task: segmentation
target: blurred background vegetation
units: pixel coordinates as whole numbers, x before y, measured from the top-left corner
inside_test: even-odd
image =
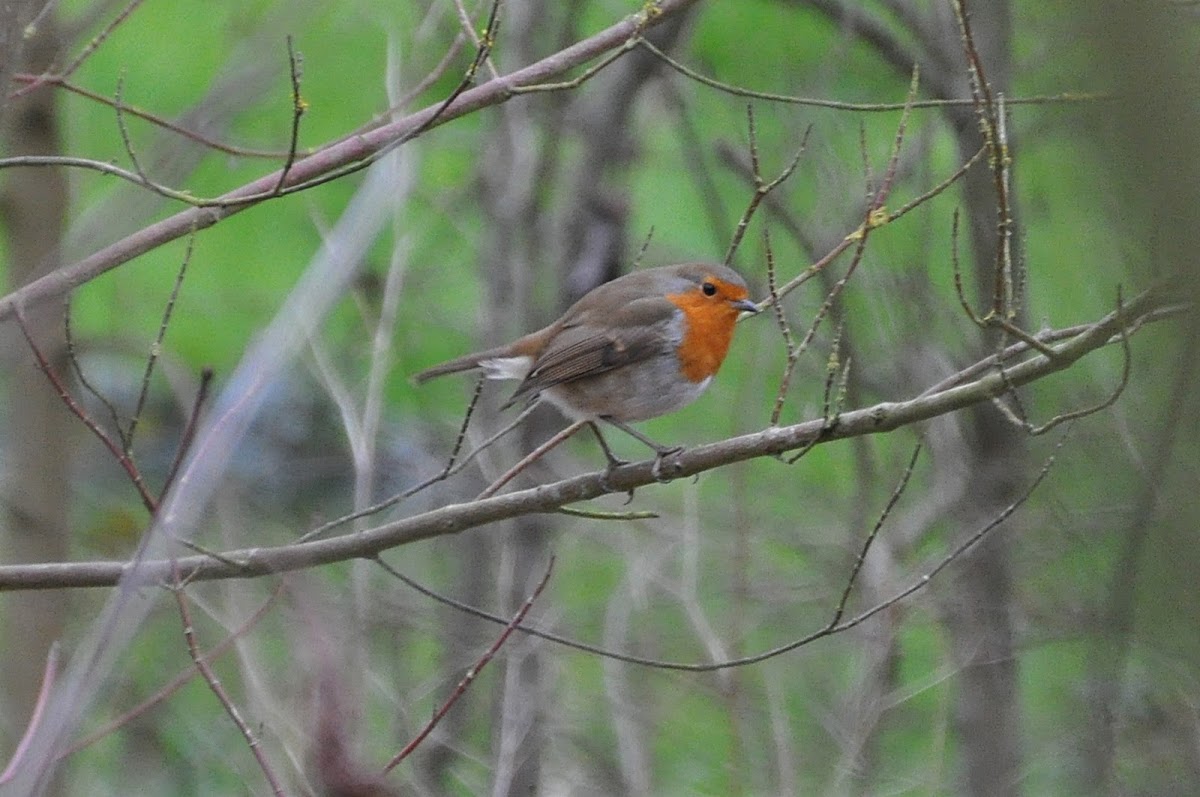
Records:
[[[910,597],[851,630],[751,665],[695,673],[630,662],[517,633],[388,784],[403,794],[1193,794],[1200,781],[1196,473],[1191,260],[1195,241],[1196,6],[1074,5],[1008,1],[971,4],[975,41],[993,89],[1008,99],[1008,124],[1020,326],[1033,331],[1093,322],[1157,280],[1168,280],[1183,312],[1131,337],[1131,379],[1116,403],[1074,423],[1045,482],[989,539]],[[865,111],[750,98],[699,84],[639,48],[575,89],[524,95],[434,128],[397,150],[391,215],[341,300],[278,382],[204,512],[196,543],[212,550],[286,544],[320,523],[384,499],[437,472],[449,455],[473,386],[464,378],[413,388],[407,378],[422,367],[543,325],[586,290],[634,266],[723,258],[750,195],[748,103],[764,177],[778,175],[806,142],[795,173],[764,203],[734,261],[760,299],[768,294],[764,228],[782,281],[797,275],[861,225],[869,191],[882,183],[901,113],[868,106],[904,103],[914,63],[920,65],[919,99],[970,100],[969,72],[951,2],[742,0],[696,5],[655,27],[650,40],[699,73],[745,90],[866,105]],[[987,404],[896,432],[818,446],[792,466],[764,457],[597,502],[600,509],[654,512],[635,521],[535,515],[387,551],[385,563],[436,591],[507,618],[556,557],[553,575],[529,620],[568,638],[643,659],[708,664],[760,653],[826,625],[861,547],[922,439],[914,476],[868,555],[848,609],[862,612],[906,587],[1025,492],[1062,435],[1032,436]],[[302,59],[302,155],[379,119],[439,103],[459,84],[474,54],[452,1],[136,3],[69,80],[234,148],[224,152],[60,87],[40,90],[63,153],[130,166],[120,124],[147,175],[199,197],[215,196],[280,168],[293,117],[286,36]],[[352,794],[321,755],[346,745],[346,767],[374,773],[419,730],[501,629],[416,592],[376,565],[362,560],[280,577],[189,586],[201,648],[222,641],[285,585],[264,615],[214,666],[290,794]],[[163,245],[83,285],[70,297],[75,356],[90,382],[128,418],[182,262],[187,264],[132,450],[152,487],[163,483],[205,367],[227,378],[281,306],[362,183],[357,174],[249,209],[187,240]],[[961,213],[958,253],[970,303],[986,308],[996,242],[996,192],[985,160],[963,181],[871,235],[862,261],[796,368],[780,423],[820,418],[836,329],[848,409],[910,398],[995,349],[998,339],[965,316],[954,288],[951,219]],[[132,555],[150,519],[114,458],[57,405],[13,324],[3,324],[5,536],[0,562],[119,559]],[[268,794],[262,771],[207,686],[200,679],[68,758],[54,788],[65,794]],[[655,439],[692,446],[767,427],[786,359],[779,327],[766,312],[741,324],[723,371],[700,402],[641,426]],[[109,596],[99,589],[0,595],[4,667],[0,759],[17,746],[52,638],[69,658]],[[83,715],[78,741],[192,669],[174,601],[155,590],[152,611]],[[109,176],[72,169],[56,262],[71,263],[183,207]],[[644,9],[629,0],[505,0],[492,60],[503,75]],[[898,207],[950,176],[981,144],[974,109],[963,103],[912,110],[888,207]],[[1122,347],[1113,345],[1020,392],[1019,406],[1034,424],[1102,401],[1122,383]],[[541,411],[475,465],[357,528],[472,497],[564,421]],[[59,69],[120,14],[122,3],[71,0],[37,23]],[[788,322],[802,336],[850,262],[848,255],[783,301]],[[583,435],[521,478],[519,487],[602,468],[595,442]],[[488,384],[468,437],[475,444],[510,420],[504,387]],[[3,174],[6,223],[38,204]],[[25,281],[11,233],[0,253],[11,288]],[[60,305],[36,320],[48,341],[62,334]],[[609,435],[621,455],[645,459],[638,442]],[[477,34],[490,4],[465,3]],[[6,169],[46,186],[51,170]],[[107,410],[91,396],[85,403],[107,425]],[[58,427],[32,425],[40,406]],[[50,70],[27,59],[17,73]]]

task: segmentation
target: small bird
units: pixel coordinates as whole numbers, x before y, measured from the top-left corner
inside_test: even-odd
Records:
[[[758,312],[741,275],[724,265],[689,263],[642,270],[619,277],[588,292],[553,323],[508,344],[469,354],[435,366],[414,375],[418,384],[441,375],[481,368],[488,379],[522,379],[505,408],[522,399],[546,398],[572,420],[591,425],[612,468],[621,463],[610,451],[594,422],[606,421],[635,437],[656,451],[655,476],[663,458],[681,449],[661,446],[627,424],[678,410],[702,395],[725,359],[739,314]]]

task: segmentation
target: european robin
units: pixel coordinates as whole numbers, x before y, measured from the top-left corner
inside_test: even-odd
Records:
[[[615,425],[653,448],[657,452],[656,476],[663,457],[680,449],[660,446],[627,424],[672,412],[697,399],[710,384],[726,356],[739,314],[759,310],[749,298],[746,283],[738,273],[723,265],[690,263],[648,269],[621,276],[588,292],[553,323],[505,345],[469,354],[419,372],[413,379],[418,383],[446,374],[481,368],[489,379],[522,379],[506,408],[522,399],[546,398],[572,420],[592,426],[611,466],[621,463],[610,452],[594,422],[598,419]]]

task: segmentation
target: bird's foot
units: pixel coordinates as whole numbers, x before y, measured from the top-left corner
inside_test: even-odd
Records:
[[[658,483],[667,483],[677,476],[682,469],[682,465],[679,459],[679,454],[685,449],[681,446],[665,447],[656,448],[656,456],[651,471],[652,476]],[[664,475],[663,468],[668,458],[673,460],[667,467],[674,473]]]
[[[627,460],[620,459],[612,455],[606,450],[606,454],[608,459],[607,466],[601,480],[601,485],[605,492],[615,492],[609,480],[616,470],[625,465],[629,464]],[[630,490],[630,500],[632,500],[632,490]]]

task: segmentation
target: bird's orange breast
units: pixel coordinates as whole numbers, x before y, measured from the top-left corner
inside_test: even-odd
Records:
[[[667,299],[681,310],[684,316],[683,337],[676,350],[681,371],[690,382],[700,382],[715,375],[727,354],[739,313],[737,309],[724,302],[716,302],[696,290],[683,293],[666,295]]]

